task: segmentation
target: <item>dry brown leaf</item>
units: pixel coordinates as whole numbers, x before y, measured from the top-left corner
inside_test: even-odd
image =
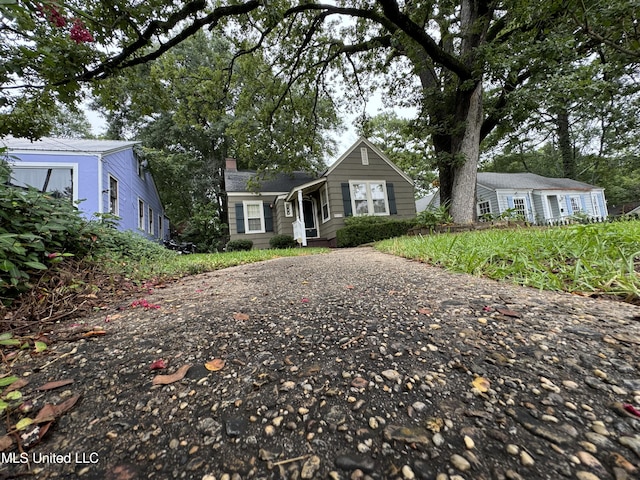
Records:
[[[97,336],[104,335],[107,333],[105,330],[92,330],[83,334],[83,337]]]
[[[250,319],[249,315],[243,313],[235,312],[233,316],[234,319],[240,321],[245,321]]]
[[[174,374],[168,375],[158,375],[152,379],[152,385],[165,385],[170,384],[183,379],[187,372],[191,366],[190,364],[186,364],[179,368]]]
[[[515,311],[509,309],[503,308],[496,308],[496,311],[506,316],[516,318],[520,318],[521,314]]]
[[[479,391],[483,393],[487,392],[489,390],[490,386],[490,382],[486,378],[482,377],[479,376],[474,379],[472,383],[473,387],[474,387]]]
[[[74,383],[74,379],[64,379],[66,380],[62,380],[49,382],[37,388],[37,389],[42,391],[55,389],[64,386]]]
[[[34,423],[41,423],[48,422],[54,420],[72,408],[77,402],[81,395],[76,395],[57,405],[47,404],[40,410],[38,414],[34,420]]]
[[[426,428],[434,433],[438,433],[444,426],[444,421],[442,418],[438,417],[429,417],[425,422],[425,426]]]
[[[29,383],[29,381],[23,378],[14,382],[8,386],[7,386],[3,392],[3,396],[10,392],[16,390],[17,390],[25,386]]]
[[[210,361],[205,364],[205,368],[210,371],[218,371],[222,369],[225,365],[225,361],[222,359],[217,358]]]
[[[0,437],[0,451],[4,451],[10,448],[13,444],[13,439],[12,437],[8,435],[3,435],[5,436]]]

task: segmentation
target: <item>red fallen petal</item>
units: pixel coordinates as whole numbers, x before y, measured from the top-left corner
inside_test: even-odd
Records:
[[[636,409],[633,405],[629,404],[623,404],[623,408],[628,412],[631,413],[636,416],[640,417],[640,411]]]
[[[308,303],[309,301],[309,299],[307,298],[302,298],[301,302],[304,303]]]
[[[166,368],[167,366],[166,362],[162,359],[161,359],[154,361],[150,366],[150,368],[151,370],[162,369]]]

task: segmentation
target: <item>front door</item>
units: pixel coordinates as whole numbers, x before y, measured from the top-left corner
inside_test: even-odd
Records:
[[[318,238],[317,220],[316,215],[315,200],[306,198],[308,199],[303,199],[303,212],[306,234],[307,238]]]

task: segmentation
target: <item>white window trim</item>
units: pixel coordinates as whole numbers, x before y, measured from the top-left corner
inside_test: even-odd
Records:
[[[243,201],[243,208],[244,220],[245,234],[255,234],[266,233],[264,213],[263,202],[261,201]],[[260,230],[250,230],[249,227],[248,206],[251,205],[259,205],[260,218],[260,222],[261,226]]]
[[[320,190],[320,198],[322,223],[325,223],[331,219],[331,216],[329,200],[328,188],[325,184]],[[327,208],[327,215],[325,219],[324,208],[325,204]]]
[[[570,195],[569,198],[569,203],[571,207],[572,211],[572,213],[581,212],[583,211],[581,199],[579,195]],[[575,200],[577,204],[577,208],[574,208],[573,200],[574,201]]]
[[[352,211],[353,216],[390,216],[390,210],[389,206],[386,182],[385,180],[350,180],[349,183]],[[353,193],[353,185],[357,185],[360,184],[366,184],[366,190],[368,207],[369,213],[365,215],[360,215],[356,213],[356,207],[355,200]],[[383,184],[383,190],[385,206],[385,213],[373,213],[373,201],[371,194],[370,184]]]
[[[148,224],[148,233],[153,236],[154,234],[154,225],[153,214],[154,214],[153,210],[151,206],[148,206],[148,216],[147,220]]]
[[[488,200],[482,200],[477,203],[477,213],[479,216],[492,213],[491,208],[491,202]],[[484,205],[482,204],[487,204],[488,206],[488,212],[482,213],[481,209],[481,205]]]
[[[164,227],[163,222],[163,218],[161,213],[159,213],[158,216],[158,238],[163,239],[164,239],[164,234],[163,229]]]
[[[520,213],[526,218],[528,217],[527,206],[527,201],[525,196],[514,196],[513,199],[513,208],[516,213]],[[523,210],[521,213],[519,208],[517,208],[516,204],[516,200],[522,200],[522,204]]]
[[[144,231],[145,231],[145,206],[144,201],[140,198],[138,196],[138,229]],[[141,213],[142,211],[142,216],[140,215]]]
[[[73,202],[78,201],[78,180],[79,176],[78,171],[78,163],[56,162],[38,162],[16,161],[9,161],[9,163],[11,168],[57,168],[55,167],[64,168],[72,168],[72,192]]]
[[[598,201],[597,193],[592,192],[591,195],[591,199],[593,215],[596,217],[601,217],[600,208]]]
[[[109,173],[108,178],[108,208],[110,212],[111,205],[111,180],[115,181],[116,186],[115,199],[115,211],[110,213],[113,215],[119,216],[119,202],[120,198],[119,191],[119,182],[117,178]]]

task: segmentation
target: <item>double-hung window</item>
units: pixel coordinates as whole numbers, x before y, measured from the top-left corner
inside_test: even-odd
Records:
[[[514,197],[513,200],[514,206],[514,210],[516,214],[521,216],[525,219],[527,217],[526,212],[526,207],[525,198],[523,197]]]
[[[118,186],[118,182],[116,178],[109,176],[109,213],[115,215],[119,215]]]
[[[490,202],[488,201],[483,201],[478,203],[477,208],[478,206],[478,212],[479,216],[487,215],[491,213]]]
[[[328,189],[325,185],[320,191],[321,205],[322,217],[322,221],[325,222],[330,219],[329,200],[328,193]]]
[[[148,232],[150,235],[154,235],[154,213],[151,207],[149,207],[148,212]]]
[[[570,196],[570,201],[572,212],[575,213],[581,211],[581,204],[580,197],[578,196]]]
[[[138,229],[145,231],[145,206],[143,200],[139,199],[138,200]]]
[[[265,223],[263,205],[262,201],[244,201],[243,204],[244,211],[245,233],[265,233]]]
[[[389,215],[389,208],[386,185],[386,181],[350,181],[352,208],[355,216],[370,215]]]

